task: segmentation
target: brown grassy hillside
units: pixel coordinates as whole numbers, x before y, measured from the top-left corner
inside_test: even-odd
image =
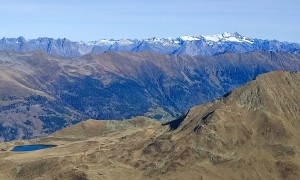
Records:
[[[223,98],[210,103],[192,108],[186,115],[173,122],[163,125],[158,124],[148,119],[143,118],[136,120],[124,121],[119,124],[109,123],[105,121],[87,121],[58,132],[48,137],[29,141],[2,143],[0,147],[9,150],[14,144],[39,143],[58,144],[55,148],[33,152],[21,153],[15,153],[4,151],[0,153],[0,178],[13,179],[129,179],[276,179],[300,179],[300,173],[300,95],[300,73],[278,71],[262,75],[244,86],[233,91]],[[108,127],[115,130],[106,133],[101,133],[107,131]],[[125,125],[130,128],[126,130],[122,129]]]

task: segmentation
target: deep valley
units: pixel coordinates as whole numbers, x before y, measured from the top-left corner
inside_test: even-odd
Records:
[[[262,51],[247,53],[228,53],[210,56],[166,55],[147,52],[136,53],[122,52],[108,52],[98,55],[91,54],[74,58],[53,56],[40,52],[25,52],[21,53],[0,51],[0,71],[0,141],[32,138],[46,135],[70,125],[90,118],[107,120],[118,119],[126,119],[138,116],[145,116],[165,122],[175,119],[193,106],[211,101],[248,82],[260,74],[276,70],[283,70],[296,71],[300,69],[300,55],[286,52],[272,52]]]
[[[212,102],[191,108],[188,113],[176,120],[165,124],[145,117],[137,117],[129,120],[117,121],[110,121],[88,120],[66,128],[45,137],[37,139],[0,143],[0,179],[117,179],[121,178],[126,179],[274,179],[288,179],[295,180],[300,178],[300,162],[299,158],[300,146],[300,120],[300,73],[279,71],[261,75],[249,83]],[[10,152],[15,145],[28,145],[30,144],[46,144],[57,145],[56,147],[32,152]]]

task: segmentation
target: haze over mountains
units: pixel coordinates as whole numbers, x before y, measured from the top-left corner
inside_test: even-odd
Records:
[[[87,43],[58,39],[41,38],[27,41],[23,38],[13,39],[2,39],[0,45],[0,141],[7,141],[45,136],[37,139],[0,143],[0,179],[100,179],[115,179],[119,177],[125,177],[129,179],[197,179],[288,179],[299,179],[300,175],[299,153],[300,143],[300,73],[300,63],[299,44],[247,38],[236,33],[232,34],[225,33],[221,35],[207,36],[184,36],[179,38],[138,40],[105,40]],[[22,144],[55,144],[55,148],[34,152],[13,154],[10,150],[13,146]],[[107,121],[97,121],[91,119],[99,119]]]
[[[300,72],[290,72],[278,71],[261,75],[245,85],[229,93],[224,97],[209,103],[191,108],[185,115],[175,121],[162,125],[156,121],[141,117],[126,121],[85,121],[57,132],[47,137],[28,141],[18,141],[6,143],[0,143],[0,148],[7,150],[0,152],[0,179],[7,179],[103,179],[117,179],[121,177],[127,179],[258,179],[282,179],[297,180],[300,176],[300,161],[299,157],[300,147]],[[54,148],[34,152],[18,153],[8,152],[14,145],[39,143],[59,145]]]
[[[210,101],[227,93],[231,90],[255,78],[258,74],[281,69],[285,70],[296,71],[300,69],[300,54],[285,52],[259,51],[247,53],[228,53],[210,56],[169,55],[146,52],[135,53],[131,52],[106,52],[99,55],[91,54],[75,58],[54,56],[41,52],[16,52],[0,51],[0,58],[0,98],[1,102],[0,121],[0,136],[2,141],[29,138],[46,135],[69,125],[89,118],[98,119],[123,119],[142,115],[161,120],[171,120],[179,116],[193,106]]]
[[[94,54],[99,54],[108,51],[114,51],[118,52],[122,51],[131,52],[140,52],[147,51],[164,54],[172,54],[174,55],[183,54],[195,56],[196,55],[205,55],[203,56],[226,53],[227,52],[240,53],[265,50],[263,51],[270,51],[277,52],[281,51],[295,53],[300,53],[300,45],[296,43],[280,42],[276,40],[265,40],[254,38],[249,38],[238,33],[230,33],[226,32],[226,33],[208,36],[184,36],[177,38],[155,38],[140,40],[134,39],[106,40],[92,41],[87,43],[83,42],[76,42],[66,39],[41,38],[29,40],[24,39],[23,37],[15,38],[4,38],[0,40],[0,50],[13,51],[42,51],[57,56],[76,57],[91,53]]]

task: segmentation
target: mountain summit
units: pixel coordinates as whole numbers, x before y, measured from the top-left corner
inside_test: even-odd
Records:
[[[244,43],[248,43],[252,44],[255,43],[255,40],[247,37],[245,36],[243,36],[236,32],[232,34],[227,32],[226,32],[222,34],[213,35],[209,36],[202,36],[205,40],[209,42],[209,41],[222,43],[227,42],[235,42]]]
[[[208,56],[216,54],[221,54],[226,52],[241,53],[261,50],[277,52],[280,51],[295,53],[300,53],[300,45],[296,43],[281,42],[276,40],[265,40],[254,38],[249,38],[238,33],[230,33],[226,32],[222,34],[212,35],[188,36],[183,36],[176,38],[159,38],[155,37],[153,38],[140,40],[134,39],[122,39],[118,40],[110,39],[111,40],[103,39],[97,41],[85,42],[81,41],[77,42],[66,39],[40,38],[36,39],[26,40],[22,37],[16,38],[4,38],[0,40],[0,50],[15,51],[42,51],[57,56],[76,57],[91,53],[94,54],[99,54],[108,51],[113,51],[140,52],[147,51],[164,54],[172,54],[174,55],[183,54],[195,56],[196,55],[201,55]]]

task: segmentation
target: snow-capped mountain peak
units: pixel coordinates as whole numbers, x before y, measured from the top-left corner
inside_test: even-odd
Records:
[[[117,51],[138,52],[147,51],[164,54],[185,54],[194,56],[195,55],[213,55],[227,52],[238,53],[257,51],[275,51],[273,52],[281,51],[295,53],[300,53],[300,44],[294,43],[282,42],[274,40],[265,40],[253,38],[249,38],[236,32],[234,33],[225,32],[225,33],[213,35],[194,36],[188,35],[175,38],[160,38],[156,37],[142,40],[132,39],[122,39],[118,40],[112,39],[103,39],[96,41],[91,41],[86,43],[83,41],[74,42],[64,38],[60,39],[46,38],[48,37],[27,40],[23,37],[15,38],[6,38],[0,39],[0,50],[11,51],[37,51],[35,50],[43,51],[47,53],[59,56],[63,56],[76,57],[90,53],[99,54],[108,51]]]
[[[101,39],[97,41],[90,41],[85,44],[91,46],[106,45],[110,45],[117,44],[126,45],[133,44],[135,40],[127,39],[123,39],[117,40],[111,39],[107,40],[109,39]]]
[[[182,36],[179,38],[185,41],[195,41],[200,40],[200,38],[195,36]]]
[[[235,42],[244,43],[248,43],[252,44],[253,43],[252,39],[246,37],[241,35],[240,34],[236,32],[232,34],[233,33],[224,32],[226,33],[214,35],[210,35],[202,36],[205,40],[209,41],[218,42]]]

